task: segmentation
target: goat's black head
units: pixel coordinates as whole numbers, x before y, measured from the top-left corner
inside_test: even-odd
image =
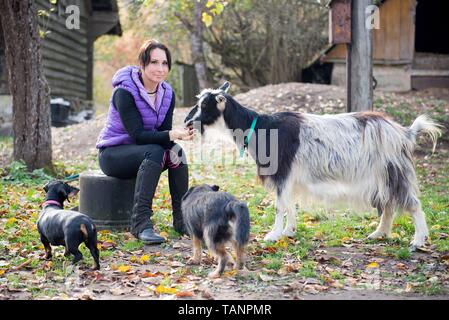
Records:
[[[186,127],[192,127],[195,122],[200,122],[201,126],[201,133],[204,134],[204,126],[209,126],[215,124],[222,115],[226,102],[226,94],[230,86],[230,82],[226,82],[217,89],[205,89],[197,96],[198,100],[197,104],[193,107],[183,122]]]

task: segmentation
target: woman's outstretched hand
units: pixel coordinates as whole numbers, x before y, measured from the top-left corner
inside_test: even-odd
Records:
[[[170,140],[172,141],[177,140],[192,140],[194,136],[195,132],[195,130],[194,129],[184,128],[175,128],[169,131]]]

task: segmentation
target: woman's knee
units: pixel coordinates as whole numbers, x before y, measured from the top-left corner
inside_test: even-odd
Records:
[[[154,162],[158,163],[162,163],[164,154],[165,151],[163,147],[159,145],[148,145],[147,149],[144,154],[144,159],[148,159]]]
[[[185,152],[180,145],[179,145],[175,143],[170,150],[170,153],[173,158],[174,161],[172,162],[176,162],[179,165],[183,165],[187,166],[187,157]]]

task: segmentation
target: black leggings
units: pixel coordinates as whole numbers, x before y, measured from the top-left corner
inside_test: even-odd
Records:
[[[135,178],[139,169],[140,165],[145,158],[149,159],[156,163],[163,164],[165,149],[161,146],[157,144],[151,144],[141,145],[131,144],[129,145],[121,145],[103,148],[99,152],[99,164],[101,169],[106,175],[124,179]],[[186,160],[185,153],[179,145],[173,144],[170,149],[179,151],[176,154],[181,158],[184,165],[186,164]],[[163,170],[168,169],[167,165],[164,165]]]

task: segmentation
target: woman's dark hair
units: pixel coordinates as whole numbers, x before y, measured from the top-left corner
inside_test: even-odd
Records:
[[[167,57],[167,61],[169,70],[171,70],[171,54],[168,48],[163,44],[157,41],[157,40],[152,39],[147,41],[140,47],[138,59],[141,66],[142,64],[145,68],[150,62],[151,58],[150,53],[152,49],[158,48],[165,51]]]

